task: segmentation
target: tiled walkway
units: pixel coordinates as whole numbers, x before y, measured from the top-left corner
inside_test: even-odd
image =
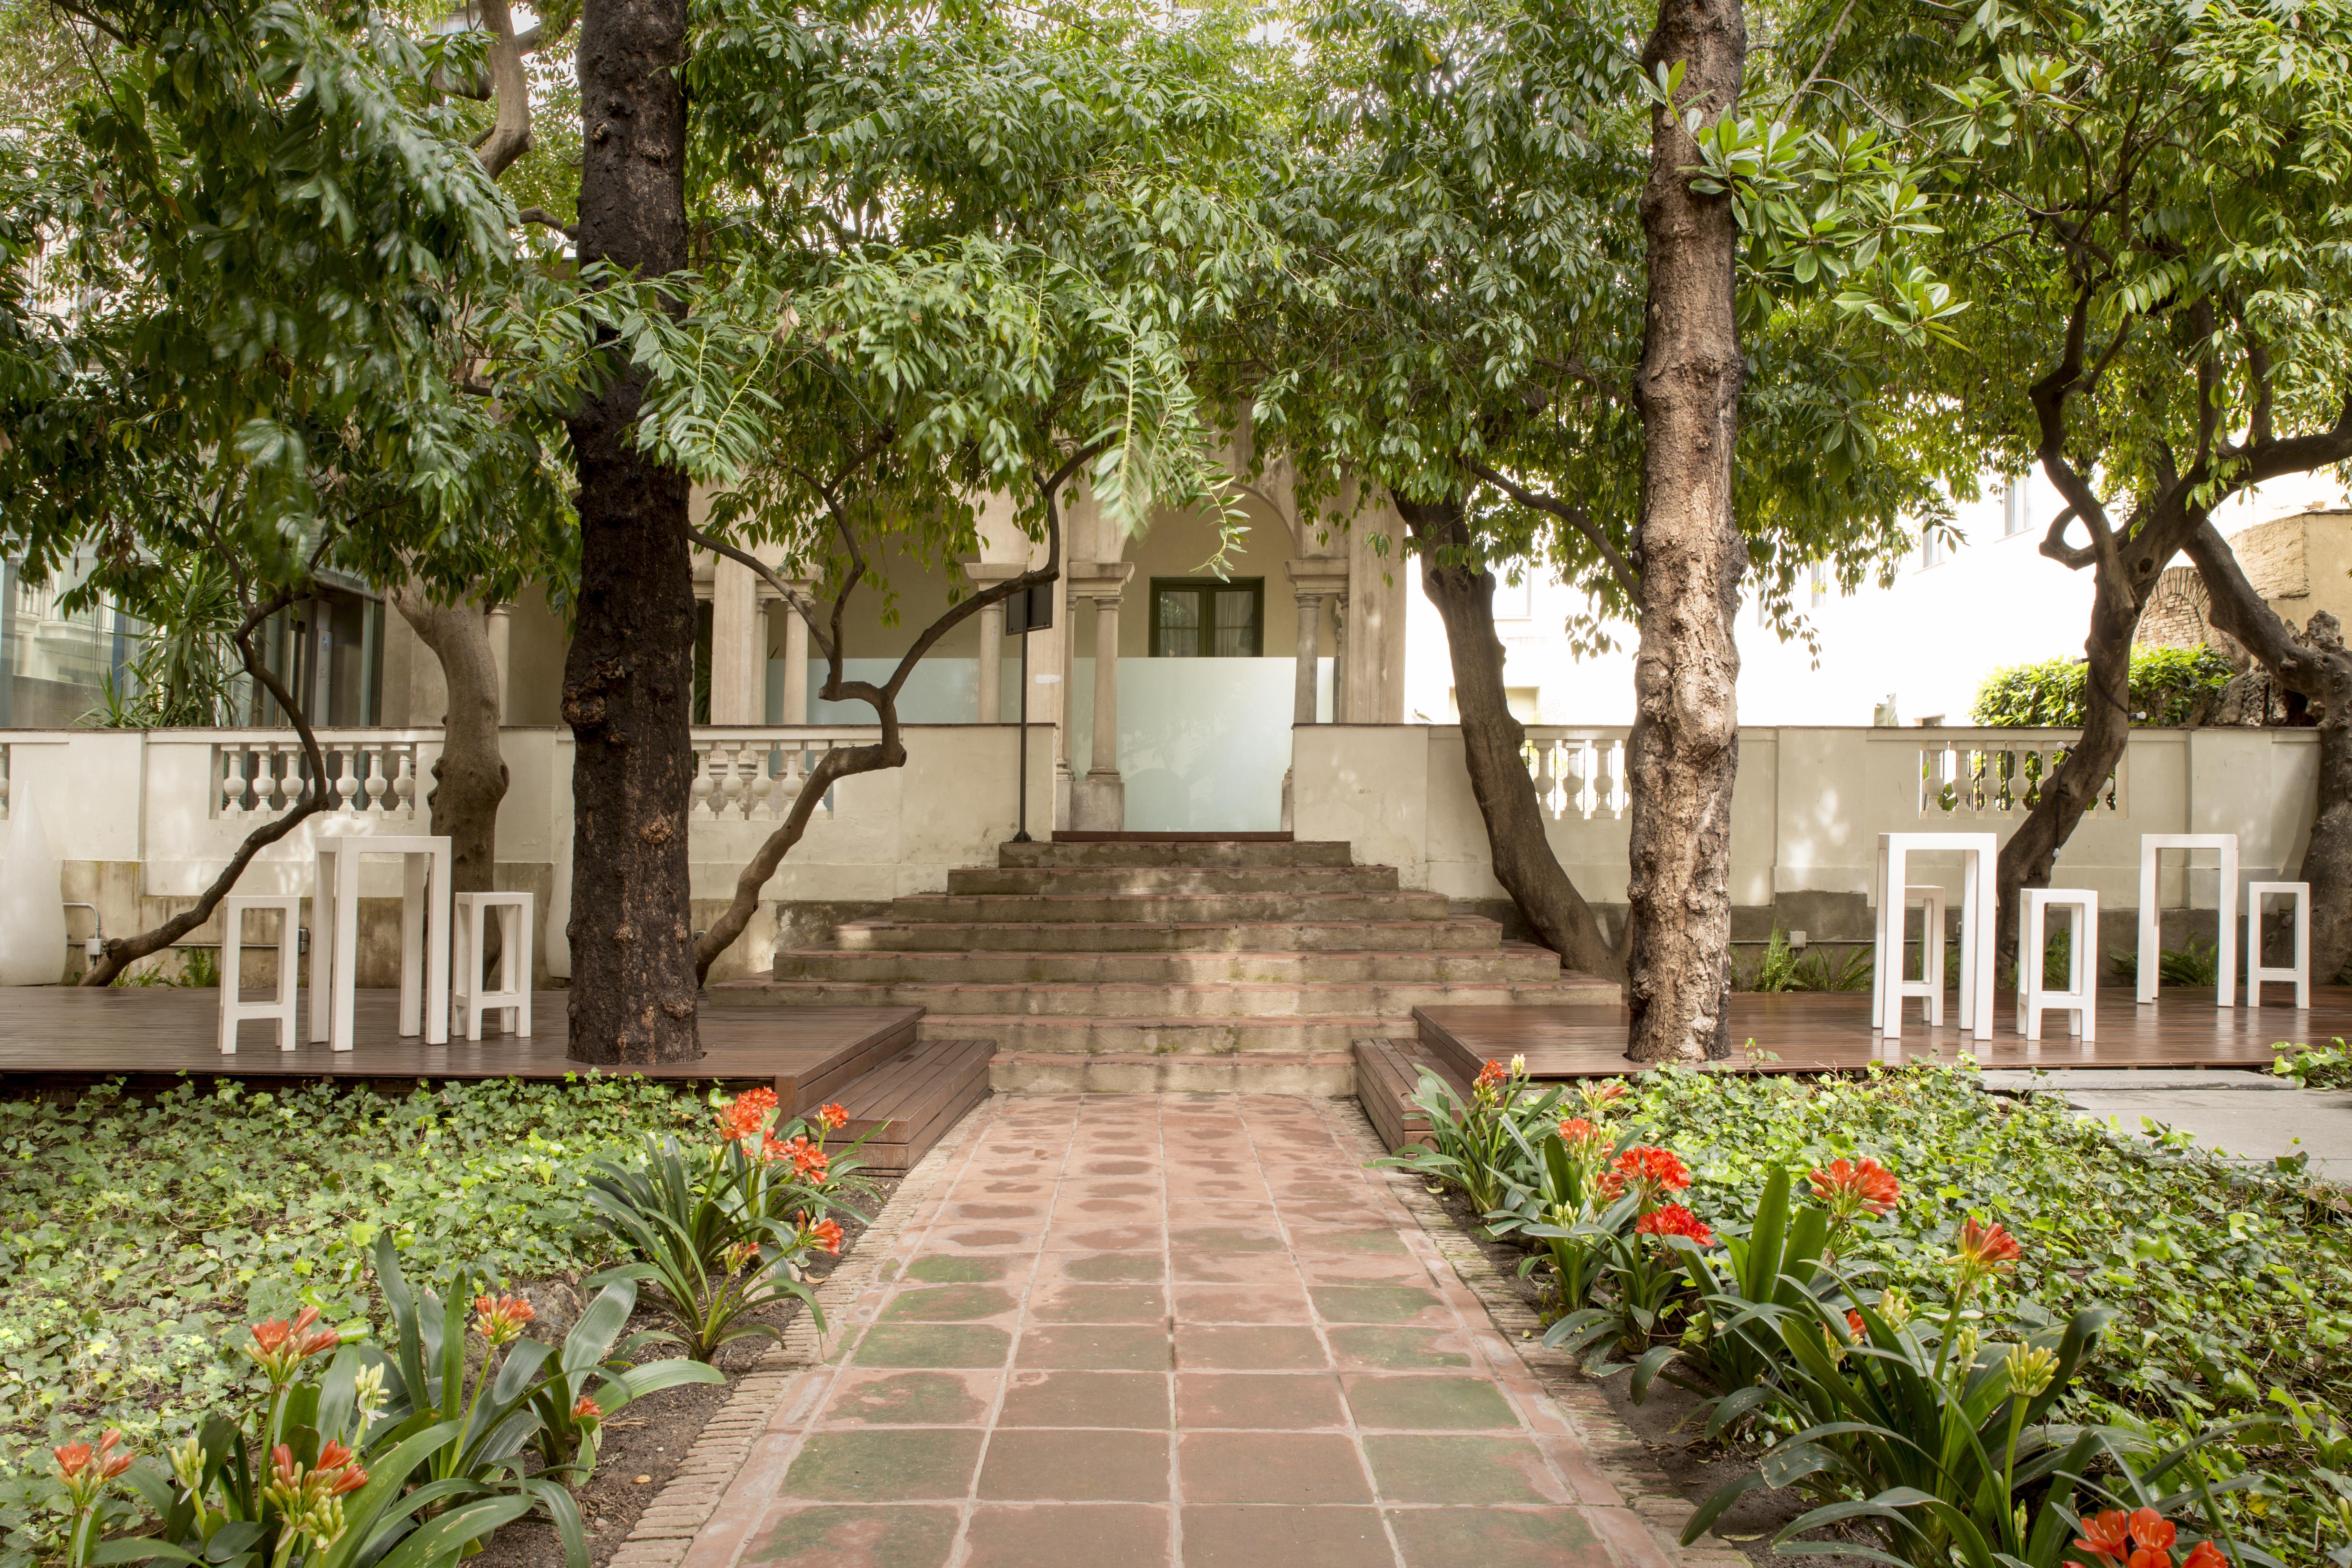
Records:
[[[1534,1383],[1378,1172],[1362,1171],[1368,1138],[1353,1103],[1267,1097],[997,1097],[981,1106],[944,1178],[905,1225],[874,1289],[837,1318],[825,1364],[800,1375],[688,1558],[686,1567],[1120,1568],[1127,1563],[1329,1568],[1606,1564],[1661,1568],[1667,1560],[1589,1459],[1567,1416]]]

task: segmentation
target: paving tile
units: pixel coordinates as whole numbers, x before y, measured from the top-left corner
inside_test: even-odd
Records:
[[[1611,1568],[1612,1558],[1579,1510],[1559,1508],[1536,1509],[1440,1507],[1391,1510],[1388,1515],[1405,1568],[1459,1568],[1465,1563],[1479,1568]]]
[[[993,1372],[950,1371],[866,1371],[852,1369],[843,1374],[819,1420],[826,1426],[942,1426],[983,1424],[994,1401],[1001,1374]]]
[[[1329,1322],[1355,1324],[1408,1324],[1434,1326],[1456,1321],[1452,1310],[1434,1291],[1411,1285],[1381,1284],[1376,1285],[1310,1286],[1307,1292],[1319,1316]]]
[[[1020,1367],[1098,1370],[1165,1371],[1171,1365],[1169,1338],[1164,1327],[1076,1325],[1031,1328],[1023,1332],[1015,1360]]]
[[[809,1505],[778,1509],[761,1526],[747,1547],[741,1561],[766,1568],[944,1568],[954,1550],[959,1520],[957,1508],[938,1506],[896,1507]]]
[[[1186,1431],[1178,1436],[1178,1472],[1186,1503],[1269,1503],[1305,1505],[1366,1502],[1370,1500],[1361,1459],[1353,1442],[1345,1434],[1308,1432]]]
[[[909,1280],[938,1284],[993,1282],[1013,1277],[1016,1264],[1027,1261],[1001,1257],[930,1255],[919,1257],[907,1263],[900,1276]]]
[[[1344,1381],[1349,1406],[1359,1428],[1416,1431],[1519,1429],[1518,1418],[1498,1387],[1487,1379],[1468,1376],[1350,1374]]]
[[[1163,1432],[1030,1428],[999,1430],[992,1436],[980,1475],[976,1496],[991,1500],[1108,1502],[1154,1502],[1170,1499],[1169,1435]]]
[[[1261,1224],[1191,1226],[1169,1231],[1169,1247],[1175,1252],[1194,1251],[1221,1254],[1280,1253],[1286,1250],[1282,1235],[1277,1229]]]
[[[1409,1253],[1298,1253],[1297,1259],[1300,1273],[1309,1285],[1410,1284],[1426,1287],[1431,1282],[1427,1266]]]
[[[1029,1301],[1031,1320],[1042,1323],[1139,1323],[1165,1321],[1170,1312],[1165,1291],[1156,1284],[1099,1284],[1076,1282],[1035,1287]]]
[[[1464,1505],[1499,1503],[1562,1503],[1570,1500],[1560,1481],[1551,1474],[1538,1447],[1528,1437],[1458,1435],[1440,1436],[1374,1434],[1361,1439],[1384,1501]]]
[[[1008,1289],[995,1285],[948,1285],[902,1289],[894,1294],[878,1317],[881,1322],[913,1322],[934,1323],[961,1322],[1009,1316],[1018,1310],[1018,1302]]]
[[[1188,1323],[1309,1323],[1314,1317],[1304,1289],[1295,1287],[1181,1284],[1174,1288],[1173,1313],[1178,1321]]]
[[[1336,1382],[1328,1373],[1180,1373],[1177,1377],[1176,1415],[1180,1428],[1242,1428],[1291,1430],[1342,1427],[1347,1422]]]
[[[1345,1326],[1327,1330],[1334,1363],[1343,1369],[1426,1370],[1468,1368],[1474,1365],[1466,1337],[1457,1331],[1410,1328]]]
[[[1300,1281],[1297,1267],[1288,1255],[1281,1253],[1222,1253],[1177,1250],[1171,1253],[1172,1278],[1180,1281],[1208,1283],[1296,1285]]]
[[[1034,1568],[1066,1564],[1073,1568],[1164,1568],[1171,1561],[1171,1510],[1164,1507],[1106,1504],[1053,1506],[984,1504],[973,1509],[966,1537],[965,1568]]]
[[[1185,1568],[1394,1568],[1397,1561],[1379,1511],[1362,1507],[1207,1507],[1188,1505],[1180,1510]]]
[[[1013,1345],[1009,1330],[991,1324],[918,1324],[883,1323],[868,1329],[852,1352],[852,1360],[859,1366],[917,1368],[1002,1367]]]
[[[1291,1247],[1302,1255],[1337,1253],[1345,1255],[1384,1254],[1402,1255],[1409,1250],[1397,1230],[1370,1226],[1324,1226],[1293,1223],[1287,1229]]]
[[[982,1225],[960,1227],[952,1226],[935,1228],[929,1237],[929,1244],[933,1249],[943,1252],[984,1253],[1000,1252],[1031,1252],[1036,1250],[1042,1239],[1043,1231]]]
[[[1146,1283],[1160,1281],[1168,1272],[1162,1252],[1104,1253],[1100,1254],[1056,1253],[1042,1258],[1038,1278],[1041,1282],[1062,1279],[1091,1283]]]
[[[1128,1251],[1163,1251],[1171,1245],[1167,1231],[1156,1220],[1150,1224],[1102,1225],[1088,1221],[1071,1226],[1057,1219],[1045,1234],[1042,1245],[1046,1251],[1075,1251],[1091,1253]]]
[[[998,1427],[1020,1426],[1103,1427],[1166,1430],[1171,1423],[1168,1377],[1160,1373],[1058,1370],[1055,1371],[1015,1371],[1007,1376]]]
[[[1175,1331],[1176,1361],[1179,1367],[1190,1370],[1262,1370],[1319,1369],[1330,1364],[1321,1341],[1313,1329],[1300,1326],[1233,1326],[1192,1325],[1179,1322]]]
[[[785,1474],[783,1492],[795,1500],[877,1502],[961,1500],[968,1496],[984,1434],[980,1429],[940,1427],[852,1431],[820,1431],[808,1436]]]

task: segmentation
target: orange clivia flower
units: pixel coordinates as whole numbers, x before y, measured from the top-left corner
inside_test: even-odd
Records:
[[[1841,1159],[1811,1172],[1808,1180],[1816,1197],[1828,1205],[1835,1218],[1844,1221],[1862,1212],[1882,1216],[1898,1202],[1900,1188],[1895,1177],[1874,1160],[1864,1159],[1857,1163]]]
[[[838,1255],[844,1244],[845,1235],[841,1226],[829,1216],[812,1224],[803,1211],[796,1216],[800,1237],[803,1243],[816,1247],[830,1254]]]
[[[1559,1134],[1563,1143],[1574,1153],[1589,1154],[1607,1148],[1612,1140],[1608,1130],[1581,1117],[1570,1117],[1559,1122]]]
[[[602,1407],[593,1395],[583,1393],[576,1399],[571,1413],[573,1421],[585,1425],[594,1425],[600,1422],[604,1413]]]
[[[1618,1155],[1598,1185],[1602,1195],[1613,1200],[1630,1187],[1639,1192],[1644,1203],[1654,1202],[1667,1193],[1686,1189],[1692,1183],[1687,1166],[1672,1152],[1657,1146],[1635,1145]]]
[[[831,1156],[821,1147],[803,1135],[796,1135],[788,1141],[769,1140],[763,1151],[763,1157],[770,1162],[790,1159],[796,1175],[805,1182],[821,1183],[826,1176]]]
[[[296,1484],[295,1463],[290,1446],[280,1443],[272,1449],[272,1473],[274,1479],[281,1485],[290,1489]]]
[[[1587,1084],[1579,1090],[1580,1097],[1588,1110],[1596,1112],[1603,1110],[1627,1096],[1631,1092],[1622,1079],[1611,1079]]]
[[[2228,1568],[2229,1560],[2224,1552],[2209,1540],[2198,1543],[2182,1561],[2179,1568]]]
[[[1867,1323],[1857,1310],[1849,1310],[1845,1315],[1848,1331],[1853,1341],[1858,1343],[1867,1339]]]
[[[2152,1508],[2142,1508],[2132,1511],[2128,1521],[2129,1532],[2136,1545],[2141,1549],[2166,1553],[2167,1568],[2170,1568],[2168,1560],[2170,1550],[2177,1537],[2177,1526]]]
[[[53,1448],[53,1459],[62,1477],[69,1481],[79,1477],[90,1464],[93,1454],[91,1445],[85,1441],[77,1440]]]
[[[1952,1260],[1966,1281],[1979,1279],[2011,1268],[2022,1251],[2017,1241],[1998,1223],[1983,1226],[1972,1216],[1964,1220],[1958,1239],[1958,1249]]]
[[[1503,1084],[1508,1076],[1507,1069],[1501,1062],[1490,1059],[1485,1061],[1474,1082],[1474,1089],[1488,1089]]]
[[[1643,1215],[1636,1221],[1634,1228],[1637,1234],[1664,1237],[1685,1237],[1703,1247],[1715,1245],[1715,1237],[1711,1230],[1685,1206],[1668,1203]]]
[[[2077,1549],[2106,1561],[2121,1562],[2127,1549],[2128,1517],[2122,1510],[2111,1510],[2084,1517],[2081,1521],[2082,1534],[2074,1543]]]
[[[845,1126],[849,1118],[845,1109],[837,1102],[823,1105],[818,1113],[819,1119],[828,1130],[836,1131]]]
[[[777,1098],[772,1088],[757,1088],[744,1091],[719,1111],[717,1121],[721,1136],[728,1141],[743,1141],[757,1137],[766,1126],[769,1117],[777,1109]]]
[[[523,1326],[535,1318],[535,1310],[523,1298],[509,1295],[477,1297],[474,1306],[476,1314],[472,1326],[474,1331],[483,1334],[494,1348],[512,1342],[521,1336]]]

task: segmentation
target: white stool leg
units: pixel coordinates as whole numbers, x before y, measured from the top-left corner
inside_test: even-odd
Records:
[[[2136,1002],[2145,1005],[2156,1003],[2158,994],[2159,928],[2158,900],[2158,850],[2153,845],[2142,844],[2139,888],[2137,973],[2136,986]]]
[[[518,994],[517,976],[522,910],[519,905],[508,904],[499,909],[501,933],[500,990],[509,995]],[[521,1034],[522,1015],[520,1004],[503,1008],[506,1033],[518,1036]]]
[[[2217,1007],[2229,1008],[2234,1005],[2233,988],[2236,978],[2236,952],[2239,894],[2238,864],[2233,837],[2220,848],[2221,877],[2218,899],[2219,935]],[[2249,949],[2259,949],[2258,932],[2250,932]]]
[[[1945,907],[1943,899],[1939,891],[1923,902],[1922,978],[1930,987],[1927,1001],[1927,1021],[1930,1026],[1941,1026],[1944,1021]]]
[[[451,931],[452,942],[452,992],[454,1006],[453,1024],[461,1027],[468,1042],[479,1041],[482,1008],[481,951],[485,911],[468,900],[453,898]]]
[[[335,945],[331,938],[337,924],[333,867],[337,853],[320,842],[315,846],[311,918],[314,936],[310,959],[310,996],[309,1035],[313,1043],[331,1040]]]
[[[2081,1002],[2084,991],[2083,973],[2084,952],[2084,908],[2080,905],[2073,905],[2069,907],[2070,927],[2068,987],[2070,994],[2077,999],[2068,1013],[2070,1036],[2087,1037],[2091,1031],[2085,1009]]]
[[[2040,900],[2029,900],[2025,909],[2019,953],[2019,986],[2023,1024],[2022,1034],[2027,1040],[2039,1041],[2045,1005],[2042,974],[2045,960],[2045,910]]]
[[[237,1047],[239,988],[238,980],[241,970],[242,909],[232,903],[223,910],[220,967],[220,1053],[235,1055]]]
[[[359,892],[361,858],[353,847],[348,845],[335,856],[333,952],[330,965],[332,988],[331,1045],[335,1051],[354,1049]]]
[[[425,951],[427,975],[425,1033],[426,1044],[443,1045],[448,1042],[451,1021],[450,985],[452,910],[454,900],[451,855],[448,841],[442,837],[429,856],[429,897],[431,900]]]
[[[2310,895],[2308,884],[2299,886],[2292,900],[2294,913],[2294,951],[2295,1005],[2298,1010],[2308,1010],[2310,1004],[2309,907]]]
[[[297,1047],[299,931],[299,904],[289,902],[280,914],[277,1003],[280,1052],[294,1051]]]
[[[397,1032],[401,1037],[413,1037],[422,1033],[425,907],[425,865],[417,855],[402,856],[403,888],[400,920],[400,976]]]

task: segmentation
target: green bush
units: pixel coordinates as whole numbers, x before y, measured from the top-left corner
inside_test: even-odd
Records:
[[[1982,726],[2078,728],[2084,723],[2086,664],[2079,659],[2061,659],[1995,668],[1983,679],[1972,709],[1971,721]],[[2212,649],[2134,647],[2131,657],[2129,698],[2133,725],[2178,726],[2200,722],[2206,708],[2236,671]]]
[[[142,1107],[103,1087],[66,1106],[31,1100],[0,1102],[0,1527],[13,1531],[58,1489],[47,1474],[50,1447],[113,1426],[148,1454],[190,1431],[252,1376],[248,1364],[221,1349],[253,1321],[319,1307],[330,1322],[363,1320],[375,1305],[366,1264],[376,1237],[389,1234],[409,1270],[432,1278],[471,1263],[507,1281],[583,1272],[618,1260],[618,1248],[587,1212],[587,1165],[595,1157],[635,1152],[645,1133],[709,1125],[703,1099],[642,1080],[592,1078],[571,1083],[452,1085],[395,1098],[321,1084],[260,1093],[231,1081],[180,1087]]]

